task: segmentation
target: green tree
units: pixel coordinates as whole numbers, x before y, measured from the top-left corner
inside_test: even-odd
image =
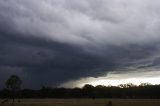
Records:
[[[12,106],[14,106],[15,92],[16,94],[19,90],[20,92],[22,82],[20,78],[16,75],[11,75],[7,81],[6,80],[6,85],[7,89],[9,89],[12,93],[12,100],[13,98]]]

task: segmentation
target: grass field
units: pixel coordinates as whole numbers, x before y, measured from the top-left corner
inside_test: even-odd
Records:
[[[160,106],[160,100],[153,99],[155,100],[147,99],[112,99],[114,100],[108,99],[21,99],[19,103],[17,101],[14,106],[108,106],[108,101],[112,101],[112,106]],[[10,102],[5,104],[6,105],[2,104],[1,104],[0,105],[1,106],[7,106],[11,106],[11,99]],[[0,100],[0,103],[3,101],[1,100]]]

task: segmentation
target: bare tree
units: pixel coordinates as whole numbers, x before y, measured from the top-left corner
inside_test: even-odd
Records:
[[[9,89],[12,93],[12,100],[13,98],[12,106],[14,106],[15,93],[19,91],[20,91],[22,82],[20,78],[16,75],[11,75],[7,81],[6,80],[6,85],[7,89]]]

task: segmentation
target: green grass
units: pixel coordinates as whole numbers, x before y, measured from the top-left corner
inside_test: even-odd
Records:
[[[107,106],[108,102],[111,99],[21,99],[21,102],[20,103],[16,102],[14,106]],[[160,106],[160,100],[143,99],[114,99],[112,100],[111,100],[113,104],[112,106]],[[6,106],[11,106],[11,99],[10,102],[5,105]],[[0,106],[5,106],[2,104],[0,104]],[[0,102],[2,101],[1,99]]]

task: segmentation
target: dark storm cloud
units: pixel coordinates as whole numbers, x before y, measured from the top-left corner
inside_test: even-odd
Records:
[[[83,49],[77,46],[67,45],[69,44],[63,44],[55,42],[45,41],[38,39],[38,38],[33,40],[33,37],[32,39],[22,38],[16,38],[16,36],[10,38],[10,37],[6,40],[3,39],[4,42],[1,43],[1,49],[2,47],[0,54],[0,63],[1,63],[0,67],[3,67],[3,69],[11,71],[9,72],[11,73],[5,72],[9,74],[13,74],[16,72],[11,70],[15,68],[15,67],[21,69],[21,75],[26,74],[26,80],[30,80],[30,83],[35,81],[35,82],[38,86],[39,82],[41,87],[43,81],[47,83],[52,84],[54,85],[66,80],[78,78],[82,76],[95,75],[99,75],[103,72],[101,72],[96,68],[100,68],[103,62],[103,61],[99,59],[94,55],[86,53]],[[0,36],[7,36],[4,34]],[[3,72],[5,71],[1,69],[2,73]]]
[[[159,49],[160,45],[159,41],[160,35],[159,37],[160,16],[158,6],[159,2],[154,0],[153,1],[147,0],[138,1],[138,0],[133,1],[123,0],[125,1],[115,0],[110,1],[102,0],[70,0],[70,3],[66,0],[40,0],[42,1],[34,0],[1,0],[0,3],[0,77],[0,85],[12,74],[18,74],[24,81],[24,86],[27,87],[32,86],[32,88],[37,88],[43,85],[51,86],[55,86],[70,80],[75,80],[84,77],[90,77],[88,76],[97,77],[102,76],[111,71],[123,72],[126,71],[133,71],[143,69],[151,68],[154,70],[159,70]]]
[[[1,44],[0,59],[1,75],[4,77],[0,77],[4,80],[11,74],[16,74],[20,75],[23,79],[26,86],[39,87],[43,85],[54,86],[69,80],[77,79],[83,77],[89,77],[87,76],[97,77],[102,75],[107,72],[115,70],[120,71],[126,71],[133,68],[145,66],[150,63],[154,61],[154,57],[152,57],[157,50],[157,48],[154,44],[150,45],[152,47],[146,46],[136,46],[138,45],[130,46],[107,46],[100,49],[95,52],[85,51],[87,50],[77,46],[66,44],[59,43],[51,41],[45,41],[42,39],[35,38],[35,39],[18,38],[17,39],[15,35],[11,40],[9,36],[6,40],[2,40],[9,43],[2,42]]]

